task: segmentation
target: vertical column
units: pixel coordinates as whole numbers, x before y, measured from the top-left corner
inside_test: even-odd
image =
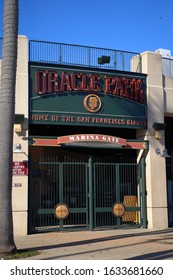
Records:
[[[22,161],[28,162],[28,103],[29,105],[28,98],[28,40],[26,36],[18,36],[18,56],[17,63],[16,86],[16,93],[15,114],[24,115],[24,119],[21,124],[21,132],[14,130],[13,141],[14,145],[13,150],[13,161],[16,162],[24,162]],[[12,201],[13,219],[14,231],[14,235],[27,235],[28,229],[28,177],[27,175],[23,176],[13,176]],[[16,144],[21,147],[20,151],[14,149]],[[19,185],[17,184],[21,184],[21,187],[13,187]]]
[[[118,163],[116,166],[116,202],[120,202],[120,180],[119,176],[120,177],[119,175],[120,171],[120,167]],[[117,226],[120,226],[121,222],[121,221],[120,217],[117,217]]]
[[[64,167],[62,163],[60,164],[59,165],[59,203],[63,203],[64,202],[63,199],[63,176],[64,178],[63,173],[63,168],[64,170],[63,166]],[[63,220],[61,219],[59,219],[59,224],[60,230],[63,230]]]
[[[147,228],[147,215],[146,211],[147,213],[146,204],[146,188],[145,171],[145,160],[142,156],[140,163],[139,162],[140,167],[139,165],[140,171],[140,178],[139,178],[141,185],[142,196],[141,201],[142,220],[143,224],[143,228]]]
[[[142,130],[137,130],[137,139],[149,141],[149,150],[146,156],[146,177],[147,205],[147,210],[148,228],[153,229],[163,229],[168,227],[167,200],[167,193],[166,170],[166,163],[165,158],[161,157],[155,153],[158,147],[162,152],[165,147],[165,138],[163,132],[160,139],[155,139],[155,132],[153,126],[154,123],[164,123],[165,98],[163,85],[162,66],[162,58],[160,54],[153,52],[146,52],[141,54],[142,60],[142,72],[147,74],[147,113],[148,125],[146,131]]]
[[[93,230],[93,182],[92,177],[93,179],[93,170],[92,157],[90,154],[88,162],[88,166],[89,182],[89,195],[88,193],[89,199],[89,229],[92,230]]]

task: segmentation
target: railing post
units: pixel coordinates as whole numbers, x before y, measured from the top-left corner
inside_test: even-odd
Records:
[[[116,71],[117,64],[116,51],[114,51],[114,68]]]
[[[146,206],[146,185],[145,170],[145,160],[142,156],[140,164],[141,173],[141,177],[142,191],[142,209],[141,207],[142,212],[143,226],[143,228],[147,228],[147,221]]]
[[[116,202],[120,202],[120,175],[119,177],[120,170],[120,166],[118,163],[116,166]],[[117,226],[120,226],[121,222],[120,223],[120,219],[121,218],[117,217]]]
[[[124,52],[121,52],[122,56],[122,70],[125,71],[124,58]]]
[[[59,51],[58,59],[58,63],[62,63],[62,46],[63,45],[59,44],[59,48],[58,53]]]
[[[63,203],[64,202],[63,199],[63,172],[64,166],[62,163],[58,165],[59,167],[59,203]],[[60,218],[59,223],[60,230],[63,230],[63,220],[61,219]]]
[[[89,191],[88,195],[89,199],[89,230],[93,230],[93,190],[92,175],[93,172],[92,167],[92,157],[90,154],[88,162],[88,166],[89,182]]]
[[[91,60],[90,55],[90,48],[88,46],[88,66],[90,66],[90,58]]]

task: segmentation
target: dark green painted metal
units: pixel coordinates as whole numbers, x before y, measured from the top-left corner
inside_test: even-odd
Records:
[[[119,163],[116,167],[116,202],[121,202],[120,195],[120,180],[119,176],[120,168]],[[117,217],[117,226],[120,227],[121,222],[121,218],[119,217]]]
[[[140,212],[141,211],[141,207],[125,207],[126,211],[139,211]]]
[[[137,196],[137,187],[138,183],[137,179],[137,175],[136,173],[138,165],[133,163],[118,163],[104,162],[94,163],[94,173],[95,175],[94,180],[98,180],[99,178],[97,173],[101,174],[99,184],[102,186],[102,179],[103,181],[104,187],[101,195],[102,199],[99,208],[97,203],[94,204],[94,227],[96,228],[108,226],[106,227],[113,227],[134,226],[140,226],[142,221],[135,222],[135,223],[123,221],[121,217],[116,217],[112,215],[112,207],[114,203],[119,202],[123,203],[124,195]],[[141,205],[134,207],[125,207],[126,213],[135,212],[137,216],[140,216],[141,209]],[[94,186],[95,191],[94,192],[94,196],[96,196],[96,202],[97,200],[97,196],[100,195],[100,190],[103,188],[97,189],[97,182]],[[110,184],[105,175],[108,174],[109,179],[112,183]],[[130,185],[126,191],[125,185],[127,185],[127,181]],[[97,168],[100,168],[100,172],[97,172]],[[110,185],[115,181],[115,185]],[[124,184],[124,190],[122,187]],[[138,195],[140,197],[140,191]]]
[[[142,156],[141,161],[141,166],[140,164],[141,172],[141,177],[142,193],[142,210],[141,208],[143,223],[143,228],[147,228],[147,219],[146,204],[146,185],[145,170],[145,160]]]
[[[119,174],[119,164],[117,164],[116,167],[116,201],[119,202],[120,202],[120,190],[119,192],[120,188],[119,182],[120,184],[119,179],[120,181]]]
[[[89,229],[92,230],[93,230],[93,178],[92,180],[93,176],[93,171],[92,160],[92,156],[89,156],[88,164],[88,168],[89,184]]]
[[[30,180],[29,221],[30,219],[29,229],[29,233],[43,231],[66,230],[93,229],[109,227],[117,228],[126,227],[137,227],[141,226],[146,227],[146,209],[144,160],[143,158],[139,164],[126,162],[116,162],[116,158],[112,157],[111,162],[109,157],[97,157],[89,156],[88,161],[84,162],[81,156],[81,161],[66,157],[65,162],[59,162],[56,157],[51,156],[42,158],[38,163],[31,162],[30,178],[33,175]],[[137,218],[128,220],[121,217],[117,217],[112,213],[113,205],[117,202],[124,203],[125,196],[137,196],[139,204],[134,207],[125,205],[125,213],[134,213]],[[54,206],[60,203],[64,203],[68,205],[69,209],[69,216],[65,219],[58,219],[54,217]]]
[[[62,204],[63,202],[63,166],[61,163],[58,165],[59,173],[59,203]],[[63,228],[63,220],[61,219],[59,219],[59,228],[62,232]]]
[[[43,159],[38,163],[32,163],[32,170],[39,171],[38,180],[36,180],[35,172],[33,177],[30,181],[30,190],[33,194],[34,200],[30,199],[30,204],[32,204],[30,208],[30,213],[33,217],[30,227],[30,232],[34,231],[57,230],[61,230],[73,228],[87,228],[88,224],[88,205],[86,192],[87,190],[87,163],[77,162],[73,162],[72,164],[68,162],[58,162],[52,157],[48,157]],[[56,219],[54,216],[54,207],[60,203],[64,203],[69,206],[70,216],[66,219]],[[77,190],[80,186],[77,185],[75,191],[75,184],[82,182],[83,181],[84,187],[84,192],[80,193],[80,198]],[[74,208],[72,204],[75,203],[74,199],[79,199],[83,202],[77,201],[78,207]],[[78,206],[83,203],[86,204],[82,207]],[[72,196],[76,196],[77,197],[72,200]],[[68,188],[68,182],[70,185],[71,189]],[[82,174],[84,174],[84,178],[81,178]],[[46,174],[46,176],[42,175]]]

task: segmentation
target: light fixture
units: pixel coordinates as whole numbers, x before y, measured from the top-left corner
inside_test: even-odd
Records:
[[[16,133],[20,133],[22,130],[22,124],[24,121],[24,114],[15,114],[14,125],[14,130]]]
[[[162,151],[158,148],[157,147],[155,151],[157,155],[161,155],[159,156],[165,158],[169,158],[172,156],[168,155],[168,153],[167,149],[165,149]]]
[[[160,140],[162,136],[161,131],[164,131],[166,128],[166,124],[162,123],[153,123],[153,127],[155,131],[155,135],[154,133],[155,137],[155,139],[156,139]]]
[[[14,143],[13,149],[13,153],[14,153],[18,154],[17,153],[23,154],[28,157],[28,153],[27,155],[26,152],[22,150],[22,147],[20,143],[16,143],[15,145]]]
[[[98,57],[98,64],[103,64],[110,63],[110,56],[100,56],[102,57]]]
[[[22,152],[21,148],[21,144],[20,143],[16,143],[15,145],[14,143],[14,148],[13,152],[16,153],[21,153]]]
[[[14,124],[14,130],[16,133],[20,133],[22,131],[22,127],[21,124]]]
[[[15,123],[20,123],[24,122],[24,114],[15,114]]]

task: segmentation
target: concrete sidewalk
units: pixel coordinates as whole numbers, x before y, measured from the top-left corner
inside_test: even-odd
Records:
[[[39,255],[27,259],[36,260],[57,260],[55,259],[64,260],[130,260],[173,260],[173,229],[158,230],[138,229],[116,229],[114,230],[88,231],[43,233],[19,237],[15,237],[15,242],[18,249],[23,249],[36,250],[41,251]]]

